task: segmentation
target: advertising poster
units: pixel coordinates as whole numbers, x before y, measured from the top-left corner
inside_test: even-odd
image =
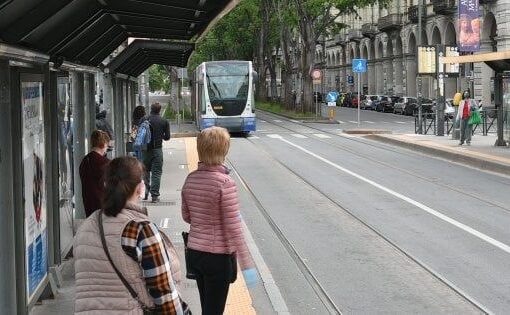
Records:
[[[459,30],[458,34],[458,44],[460,52],[478,52],[480,49],[480,31],[481,23],[479,11],[479,0],[459,0],[458,11],[458,26]]]
[[[22,82],[21,86],[23,145],[24,198],[26,255],[25,259],[27,295],[28,302],[30,302],[34,294],[47,275],[48,267],[47,259],[48,255],[46,199],[45,166],[44,162],[45,154],[43,119],[43,82]]]

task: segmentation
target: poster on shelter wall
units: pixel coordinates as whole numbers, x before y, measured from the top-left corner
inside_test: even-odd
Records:
[[[48,251],[47,228],[45,166],[45,153],[43,107],[43,82],[21,82],[21,88],[23,144],[23,171],[25,226],[25,238],[26,252],[25,259],[27,295],[27,302],[31,301],[34,294],[41,285],[47,275],[48,267]]]
[[[458,44],[460,52],[476,52],[480,50],[480,31],[481,23],[479,9],[479,0],[459,0],[458,11]]]

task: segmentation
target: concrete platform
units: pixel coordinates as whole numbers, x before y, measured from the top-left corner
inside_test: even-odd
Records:
[[[507,147],[497,147],[493,145],[496,141],[496,136],[491,135],[485,136],[474,135],[470,146],[465,145],[459,146],[459,140],[454,140],[447,136],[442,137],[431,135],[400,134],[398,135],[370,135],[365,137],[375,140],[419,151],[452,161],[478,168],[506,175],[510,175],[510,149]]]

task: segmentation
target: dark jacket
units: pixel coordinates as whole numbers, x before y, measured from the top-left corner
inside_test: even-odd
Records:
[[[101,203],[104,192],[104,175],[106,167],[110,160],[94,151],[92,151],[84,157],[80,165],[79,170],[82,186],[82,195],[86,216],[88,217],[96,210],[101,208]]]
[[[151,142],[147,145],[147,150],[151,150],[157,148],[162,148],[162,143],[164,139],[166,141],[170,139],[170,126],[168,120],[164,119],[159,115],[155,114],[150,114],[147,119],[148,119],[151,127]]]
[[[103,112],[96,113],[96,129],[101,130],[107,133],[112,141],[113,140],[114,140],[113,130],[112,128],[106,119],[106,111],[101,111]]]

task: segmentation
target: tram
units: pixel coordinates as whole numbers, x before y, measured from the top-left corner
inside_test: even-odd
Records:
[[[200,130],[213,126],[218,126],[223,127],[232,132],[248,133],[256,130],[255,102],[254,93],[256,80],[258,75],[253,69],[251,61],[214,61],[212,62],[205,62],[198,66],[193,74],[192,83],[192,105],[196,122],[199,129]]]

